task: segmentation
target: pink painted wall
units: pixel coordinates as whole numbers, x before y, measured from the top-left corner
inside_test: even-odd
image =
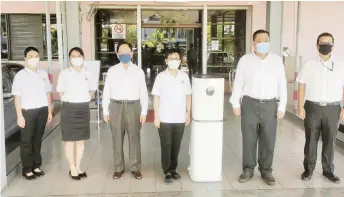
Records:
[[[300,47],[299,55],[305,60],[312,58],[317,55],[316,42],[318,35],[324,32],[329,32],[335,37],[335,45],[333,53],[336,57],[344,57],[344,27],[343,22],[344,14],[343,10],[344,6],[344,2],[337,1],[337,2],[325,1],[314,2],[301,1],[300,6],[301,11],[300,18],[300,35],[299,39]],[[296,35],[297,13],[297,2],[290,1],[284,2],[283,25],[283,46],[289,47],[291,49],[292,55],[295,55],[296,45]]]
[[[13,13],[24,14],[30,13],[35,14],[40,13],[44,13],[46,12],[45,1],[1,1],[0,4],[1,9],[1,13]],[[55,5],[56,5],[55,1],[51,1],[49,2],[50,6],[50,12],[52,13],[56,13]]]
[[[344,56],[344,26],[342,20],[344,17],[344,13],[342,10],[344,6],[344,2],[339,1],[335,2],[328,1],[318,2],[314,2],[301,1],[301,8],[300,47],[299,55],[303,58],[303,62],[317,55],[315,46],[317,36],[321,33],[326,31],[332,33],[335,38],[335,42],[334,55],[340,58]],[[295,54],[296,44],[297,2],[293,1],[285,1],[283,5],[283,29],[282,42],[284,46],[289,48],[293,57]],[[85,53],[86,60],[94,60],[94,23],[93,19],[89,21],[85,18],[92,2],[81,1],[82,25],[81,24],[82,32],[82,47]],[[248,1],[244,2],[234,1],[232,2],[224,1],[220,3],[228,6],[251,6],[252,10],[252,31],[259,29],[265,29],[266,25],[266,1]],[[45,2],[32,1],[6,1],[1,3],[1,13],[45,13]],[[103,2],[99,5],[109,7],[116,5],[136,5],[138,2]],[[54,61],[52,71],[56,82],[59,71],[58,61]],[[50,12],[55,14],[55,2],[50,2]],[[157,5],[153,1],[149,2],[141,2],[147,6],[152,6]],[[293,65],[289,65],[288,72],[292,74],[295,70]],[[209,6],[217,6],[220,2],[209,1]],[[202,3],[203,2],[191,2],[184,6],[190,6]],[[167,6],[180,5],[180,3],[163,3]],[[47,62],[41,62],[41,68],[47,68]]]

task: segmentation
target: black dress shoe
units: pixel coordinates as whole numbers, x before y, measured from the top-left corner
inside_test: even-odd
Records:
[[[33,172],[32,175],[26,175],[29,173],[26,173],[22,172],[22,176],[28,180],[32,180],[36,179],[36,176]]]
[[[44,176],[45,175],[44,170],[43,172],[40,168],[39,170],[41,171],[36,172],[38,171],[33,171],[33,172],[37,177]]]
[[[336,183],[340,183],[340,178],[335,175],[333,174],[335,173],[329,172],[323,172],[323,176],[324,176],[330,180],[331,182]]]
[[[164,179],[165,183],[172,183],[173,181],[171,172],[167,172],[165,175]]]
[[[313,171],[306,170],[302,173],[301,178],[303,180],[310,180],[312,178],[313,172]]]
[[[87,176],[86,172],[82,172],[84,173],[79,173],[80,178],[87,178]]]
[[[171,174],[173,179],[175,180],[179,180],[181,177],[176,171],[172,171]]]
[[[80,180],[81,179],[79,173],[77,176],[73,176],[71,173],[71,171],[69,171],[69,176],[74,180]]]

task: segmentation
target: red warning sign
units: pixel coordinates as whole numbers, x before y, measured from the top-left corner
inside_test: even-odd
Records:
[[[126,37],[126,25],[124,24],[116,24],[112,25],[112,38],[117,39],[125,39]]]

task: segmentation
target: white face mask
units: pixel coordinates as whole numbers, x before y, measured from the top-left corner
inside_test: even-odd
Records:
[[[39,58],[32,58],[28,60],[27,61],[28,65],[29,65],[33,67],[37,67],[39,63],[40,59],[39,61]]]
[[[181,61],[175,60],[169,60],[168,63],[167,62],[169,68],[172,69],[178,69],[178,68],[180,65]]]
[[[84,58],[72,58],[71,61],[72,65],[77,66],[78,67],[82,65],[84,60],[82,59]]]

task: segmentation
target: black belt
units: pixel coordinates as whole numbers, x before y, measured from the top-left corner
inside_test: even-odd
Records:
[[[139,102],[139,100],[117,100],[111,99],[111,103],[112,102],[119,104],[133,104]]]
[[[259,99],[248,96],[245,96],[243,97],[253,101],[261,103],[277,102],[279,102],[279,100],[275,98],[271,99]]]
[[[306,102],[310,102],[309,103],[321,106],[333,105],[331,106],[335,105],[339,105],[342,103],[340,101],[334,102],[316,102],[307,100]]]

